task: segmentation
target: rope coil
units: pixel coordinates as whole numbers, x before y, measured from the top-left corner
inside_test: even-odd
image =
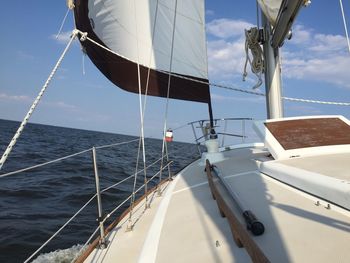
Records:
[[[262,82],[262,74],[264,71],[264,67],[263,52],[261,47],[259,43],[259,30],[256,26],[248,30],[245,30],[245,34],[246,38],[245,45],[246,59],[244,67],[243,77],[243,81],[245,81],[248,74],[247,71],[247,65],[249,61],[249,65],[250,63],[252,73],[254,73],[258,79],[258,82],[253,86],[253,90],[261,86]],[[249,54],[249,49],[252,55],[252,60]]]

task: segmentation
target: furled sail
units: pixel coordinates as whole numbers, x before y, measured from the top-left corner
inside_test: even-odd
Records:
[[[271,24],[271,25],[275,26],[276,20],[281,6],[282,0],[258,0],[258,2],[262,11],[263,11],[265,15]]]
[[[169,75],[171,71],[170,91],[169,98],[210,103],[210,98],[208,80],[205,29],[204,6],[204,0],[75,0],[75,11],[76,29],[87,33],[90,38],[114,52],[112,53],[99,47],[89,41],[81,41],[82,45],[93,62],[106,77],[119,87],[128,91],[138,93],[138,64],[140,68],[141,93],[145,94],[147,83],[148,87],[147,94],[162,97],[167,97]],[[189,80],[189,78],[199,80],[205,83]]]

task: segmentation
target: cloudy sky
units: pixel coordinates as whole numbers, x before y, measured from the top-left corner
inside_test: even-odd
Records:
[[[1,48],[0,53],[0,118],[21,121],[38,93],[63,49],[73,27],[72,14],[69,15],[59,39],[54,38],[66,12],[65,1],[26,1],[15,0],[3,2],[2,7],[4,11],[0,17]],[[311,6],[302,10],[293,28],[293,38],[286,42],[281,50],[283,89],[283,96],[327,101],[350,102],[350,54],[348,49],[339,5],[338,1],[319,0],[312,2]],[[32,117],[31,122],[117,133],[137,135],[139,130],[139,121],[138,96],[116,88],[94,67],[87,57],[82,56],[79,46],[77,42],[69,52],[38,108]],[[257,24],[255,1],[206,1],[207,44],[210,82],[251,90],[256,80],[249,70],[247,81],[242,82],[242,73],[245,60],[244,41],[244,30]],[[215,117],[252,117],[256,119],[266,118],[265,101],[263,97],[244,94],[212,87],[211,92]],[[207,118],[207,108],[204,104],[177,101],[172,100],[169,105],[169,126],[174,128],[193,120]],[[325,114],[342,114],[350,119],[350,107],[300,103],[286,101],[284,106],[285,116]],[[161,138],[165,107],[165,99],[149,98],[145,120],[146,136]],[[189,131],[178,131],[177,138],[181,140],[190,140]],[[344,6],[350,28],[350,1],[344,0]],[[263,86],[257,91],[264,92]]]

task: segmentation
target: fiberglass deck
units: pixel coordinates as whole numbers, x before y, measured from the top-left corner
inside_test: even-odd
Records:
[[[126,232],[127,219],[123,220],[108,236],[110,242],[107,249],[102,250],[96,249],[91,253],[86,262],[220,262],[251,262],[250,258],[244,248],[238,248],[232,238],[231,231],[226,219],[220,216],[216,202],[212,197],[204,170],[204,160],[199,160],[187,167],[168,184],[161,198],[152,193],[151,208],[144,210],[144,202],[140,203],[133,219],[135,223],[133,231]],[[266,229],[262,236],[252,238],[271,262],[350,262],[350,252],[348,248],[350,241],[350,221],[349,212],[331,205],[329,210],[326,202],[283,184],[272,178],[259,172],[257,159],[264,153],[258,148],[246,148],[233,150],[222,153],[224,159],[216,164],[230,185],[264,224]],[[243,221],[238,213],[238,218]]]

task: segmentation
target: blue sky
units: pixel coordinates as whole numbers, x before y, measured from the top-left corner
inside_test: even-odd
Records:
[[[0,118],[21,121],[41,88],[64,47],[64,43],[69,33],[73,28],[72,13],[67,19],[60,40],[54,39],[67,9],[64,1],[24,1],[14,0],[2,2],[2,13],[0,20],[1,47],[0,52]],[[350,54],[347,49],[343,24],[338,1],[314,0],[310,7],[302,9],[294,26],[292,41],[286,42],[282,49],[283,91],[285,96],[329,101],[350,102]],[[139,135],[139,119],[138,96],[114,87],[94,66],[85,56],[85,75],[83,74],[82,55],[79,45],[75,42],[33,116],[31,122],[126,134]],[[214,82],[249,89],[255,81],[253,76],[245,82],[241,82],[244,59],[244,46],[243,29],[256,24],[256,10],[255,1],[222,1],[206,1],[206,14],[210,81]],[[223,90],[213,87],[211,90],[215,117],[252,117],[256,119],[266,118],[264,98]],[[174,128],[193,120],[207,118],[207,107],[203,104],[171,100],[169,106],[169,126]],[[285,102],[285,116],[328,114],[340,114],[350,118],[350,107],[321,105],[291,102]],[[162,133],[165,105],[165,100],[149,97],[145,120],[146,136],[160,138]],[[190,129],[176,132],[175,139],[189,141],[192,137]],[[349,28],[350,26],[350,0],[343,0]]]

